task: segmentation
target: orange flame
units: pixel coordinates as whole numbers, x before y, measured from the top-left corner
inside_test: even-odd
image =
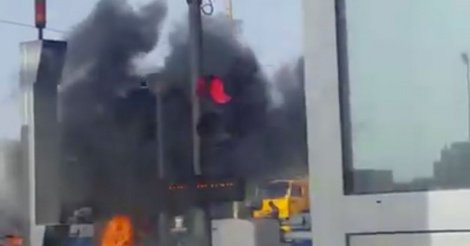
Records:
[[[131,219],[127,216],[118,215],[120,216],[115,216],[109,220],[106,224],[104,228],[101,244],[101,246],[134,246],[133,239],[133,229]]]
[[[22,246],[23,244],[23,238],[18,236],[16,236],[10,235],[12,236],[7,236],[6,242],[7,244],[7,246]]]

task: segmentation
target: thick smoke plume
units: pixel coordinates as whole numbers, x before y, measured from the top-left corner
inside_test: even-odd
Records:
[[[274,81],[270,81],[270,85],[278,89],[281,95],[282,103],[276,107],[266,107],[265,120],[260,128],[241,137],[234,146],[233,150],[230,154],[230,158],[234,165],[238,165],[239,172],[251,175],[248,177],[262,183],[265,179],[298,177],[307,175],[307,154],[305,104],[303,86],[304,81],[303,76],[303,60],[299,59],[295,64],[287,65],[279,70],[276,74]],[[243,120],[250,121],[250,117],[243,117],[243,112],[241,116]]]
[[[210,158],[204,163],[206,173],[217,175],[234,175],[252,179],[261,179],[271,177],[301,175],[306,173],[305,111],[304,107],[303,84],[303,63],[300,59],[295,65],[286,67],[279,71],[274,82],[269,82],[263,72],[253,51],[239,40],[230,20],[220,16],[205,19],[203,25],[203,51],[204,55],[203,66],[203,74],[216,74],[222,77],[225,82],[229,94],[233,97],[233,101],[225,110],[229,112],[228,125],[232,136],[230,142],[223,147],[209,153]],[[164,73],[166,78],[185,88],[190,87],[183,82],[188,82],[188,29],[184,24],[176,28],[170,36],[171,52],[166,60]],[[268,89],[274,83],[280,90],[283,97],[282,106],[272,109]],[[179,135],[176,128],[167,131],[174,131],[174,139],[188,137]],[[174,160],[182,157],[175,151],[170,157]],[[181,149],[181,140],[176,148]],[[178,123],[185,120],[173,120]]]
[[[235,33],[230,21],[223,17],[213,17],[204,19],[203,26],[203,74],[215,74],[221,77],[225,81],[227,90],[233,99],[230,105],[225,109],[230,117],[227,121],[232,135],[231,145],[207,155],[212,157],[204,163],[206,173],[246,175],[243,171],[246,163],[236,163],[231,160],[230,155],[239,140],[259,129],[265,124],[265,117],[268,101],[266,88],[267,81],[259,65],[253,52],[249,47],[242,45]],[[176,85],[180,85],[182,92],[189,87],[188,41],[188,30],[186,25],[179,25],[170,35],[171,52],[165,61],[164,76]],[[170,154],[169,158],[177,159],[176,152],[174,156]],[[167,129],[176,133],[177,129]],[[188,136],[176,136],[180,139]],[[185,94],[190,95],[187,89]],[[187,102],[180,100],[182,104]]]
[[[154,152],[155,152],[155,142],[142,142],[137,133],[137,123],[131,123],[131,127],[124,127],[119,123],[120,115],[117,100],[127,90],[138,85],[138,78],[134,73],[133,60],[153,50],[157,44],[160,29],[166,13],[166,5],[161,1],[155,1],[136,10],[124,0],[101,0],[92,13],[80,24],[75,29],[68,38],[69,44],[68,54],[62,87],[61,118],[64,128],[64,174],[66,185],[62,195],[64,203],[76,206],[76,202],[86,201],[108,213],[139,213],[133,209],[138,207],[143,210],[153,202],[150,198],[155,186],[145,181],[156,179]]]
[[[269,155],[277,167],[277,172],[272,175],[279,177],[307,176],[307,150],[306,127],[306,113],[304,87],[304,62],[302,57],[293,64],[281,68],[275,75],[275,85],[281,93],[282,99],[282,104],[278,107],[269,112],[269,124],[267,135],[267,143]]]
[[[0,188],[0,234],[4,235],[22,233],[26,232],[28,219],[27,206],[27,173],[21,151],[22,147],[20,142],[9,140],[2,140],[0,143],[0,181],[2,185]]]
[[[75,203],[87,200],[107,213],[144,213],[155,212],[157,179],[155,141],[142,141],[138,121],[126,128],[120,123],[118,98],[135,85],[140,78],[134,74],[133,60],[155,48],[159,35],[159,31],[166,12],[165,5],[157,0],[135,12],[124,0],[101,0],[92,14],[76,28],[69,38],[69,50],[63,83],[62,120],[64,127],[64,176],[71,185],[67,185],[62,195],[65,203]],[[274,81],[268,81],[253,51],[240,40],[231,21],[221,16],[204,18],[203,28],[204,52],[203,73],[220,75],[225,82],[227,91],[234,98],[226,109],[230,140],[218,148],[207,150],[203,169],[209,175],[234,175],[254,180],[305,174],[306,168],[306,151],[303,85],[303,61],[280,70]],[[168,177],[182,177],[191,175],[190,108],[188,42],[188,28],[186,23],[175,26],[170,35],[170,52],[161,71],[155,71],[166,84],[165,90],[158,95],[162,100],[164,121],[156,124],[164,124],[165,158]],[[273,108],[268,89],[273,86],[280,89],[283,100],[281,105]]]

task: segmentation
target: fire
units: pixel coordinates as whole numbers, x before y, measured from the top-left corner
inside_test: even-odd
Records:
[[[6,237],[6,240],[7,246],[22,246],[23,244],[23,238],[19,236],[11,235],[10,235]]]
[[[120,216],[115,216],[109,220],[106,224],[104,228],[102,237],[101,246],[134,246],[133,239],[133,229],[131,219],[127,216],[118,215]]]

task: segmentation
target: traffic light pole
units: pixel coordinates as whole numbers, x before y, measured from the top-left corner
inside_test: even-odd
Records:
[[[158,172],[159,178],[161,183],[165,183],[166,179],[165,160],[164,153],[164,139],[163,135],[164,129],[163,123],[164,125],[163,115],[162,98],[163,94],[161,88],[157,88],[156,104],[157,130],[157,144]],[[158,234],[159,246],[168,246],[169,240],[169,219],[167,207],[167,203],[165,203],[164,206],[160,206],[160,211],[158,215],[158,219],[157,234]]]
[[[201,141],[197,131],[197,125],[200,115],[200,103],[196,88],[198,79],[201,75],[202,69],[202,25],[201,8],[202,0],[187,0],[189,9],[188,13],[189,35],[189,51],[190,71],[191,93],[191,102],[192,108],[191,112],[192,124],[192,158],[194,174],[197,175],[202,175],[201,158]],[[192,222],[190,226],[190,231],[194,244],[198,246],[211,246],[211,223],[208,208],[204,206],[195,206],[190,213],[192,218]]]
[[[201,8],[201,0],[187,0],[189,7],[188,17],[189,25],[189,50],[191,91],[192,117],[192,137],[193,143],[192,147],[193,153],[192,157],[194,173],[199,176],[202,172],[201,165],[201,142],[197,130],[197,124],[200,114],[200,108],[199,99],[196,91],[197,81],[201,74],[202,52],[202,24],[200,8]]]

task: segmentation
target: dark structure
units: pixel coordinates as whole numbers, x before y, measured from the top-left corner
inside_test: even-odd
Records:
[[[92,117],[88,118],[88,122],[79,122],[88,126],[85,133],[76,129],[82,129],[86,126],[75,127],[74,122],[63,122],[63,130],[62,140],[64,144],[63,169],[67,178],[64,182],[67,191],[63,192],[64,203],[74,209],[84,206],[92,206],[99,217],[118,213],[135,214],[144,214],[155,211],[156,207],[158,181],[156,129],[157,124],[156,115],[156,96],[149,88],[144,81],[136,82],[134,88],[130,88],[121,96],[117,96],[109,101],[107,105],[101,105],[103,109],[97,108]]]

